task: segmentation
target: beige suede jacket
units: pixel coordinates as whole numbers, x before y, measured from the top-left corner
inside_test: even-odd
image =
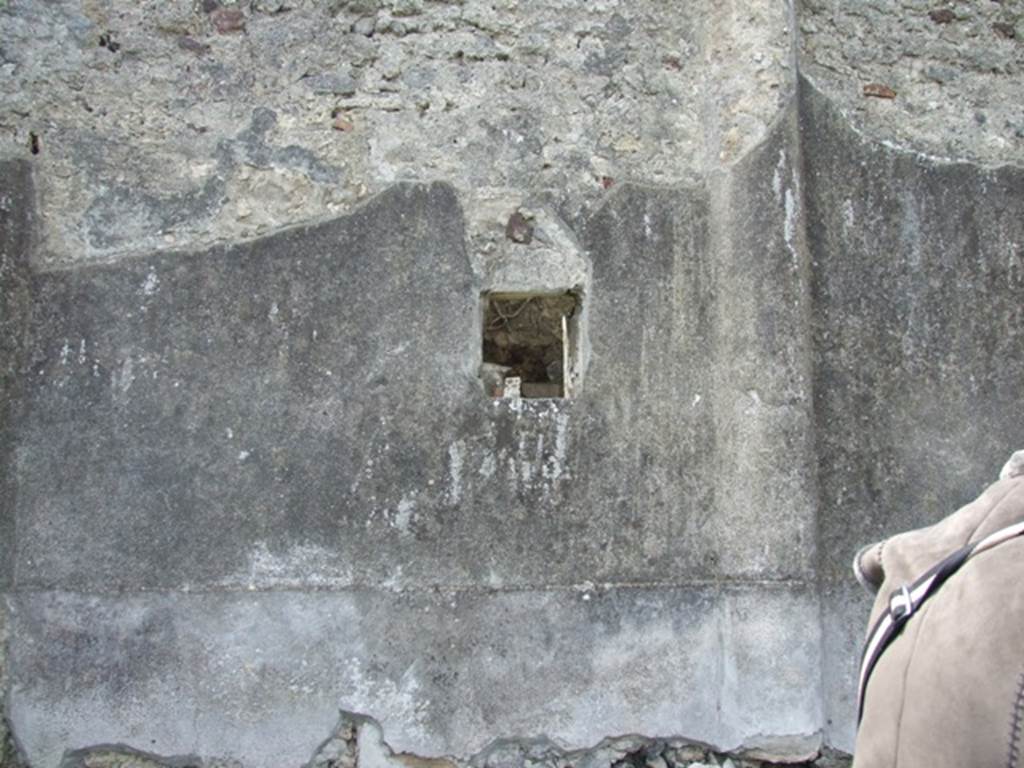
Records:
[[[915,611],[878,659],[864,689],[863,714],[856,739],[854,768],[1024,768],[1024,536],[1017,535],[972,556]],[[911,583],[950,553],[1024,520],[1024,450],[1013,455],[996,482],[977,499],[933,526],[896,535],[860,551],[853,567],[862,583],[877,594],[868,628],[874,627],[903,585]]]

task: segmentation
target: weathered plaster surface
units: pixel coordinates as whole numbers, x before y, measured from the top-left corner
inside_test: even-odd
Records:
[[[593,281],[584,285],[590,339],[586,385],[572,400],[513,403],[486,398],[476,374],[480,359],[478,289],[464,249],[462,219],[453,190],[444,185],[395,187],[347,219],[214,253],[160,256],[117,265],[38,273],[27,362],[32,389],[19,443],[19,585],[35,588],[390,586],[513,587],[605,583],[676,583],[680,580],[806,578],[813,570],[813,465],[806,439],[810,405],[798,288],[789,283],[797,268],[785,243],[785,198],[762,168],[788,175],[781,124],[774,141],[737,169],[744,191],[718,203],[704,187],[655,190],[622,185],[581,234]],[[749,271],[731,261],[747,259],[742,233],[713,245],[710,220],[737,215],[763,217],[755,247],[771,246],[778,256]],[[788,453],[777,465],[762,454],[781,442]],[[688,364],[696,357],[717,363],[702,368]]]
[[[32,188],[29,165],[23,162],[12,161],[0,163],[0,253],[0,591],[10,587],[14,565],[14,506],[16,485],[12,469],[14,444],[12,430],[21,384],[19,378],[28,307],[30,302],[28,264],[32,226]]]
[[[17,600],[14,632],[26,641],[17,647],[12,709],[14,729],[22,735],[34,765],[56,765],[64,750],[102,743],[129,743],[159,754],[196,754],[235,760],[246,766],[286,766],[311,753],[333,726],[338,708],[374,714],[395,751],[467,757],[483,750],[496,736],[546,736],[563,745],[588,746],[610,734],[629,733],[676,736],[682,726],[723,749],[764,746],[764,735],[813,735],[820,724],[819,697],[805,687],[820,667],[818,637],[790,617],[814,615],[816,603],[813,587],[709,587],[480,592],[425,591],[394,593],[378,590],[94,596],[63,593],[23,594]],[[796,740],[813,753],[817,740]]]
[[[16,482],[13,470],[14,444],[14,423],[17,413],[18,396],[22,390],[20,375],[27,310],[30,300],[28,285],[28,259],[32,226],[32,187],[29,166],[23,162],[1,162],[0,167],[0,242],[0,706],[0,765],[15,767],[15,754],[6,719],[9,681],[7,653],[9,635],[6,596],[13,582],[16,536],[15,513]]]
[[[340,750],[317,766],[391,768],[403,749],[475,768],[680,767],[658,735],[792,759],[811,756],[819,743],[851,747],[852,674],[865,606],[846,574],[855,547],[891,531],[935,521],[975,494],[1024,437],[1013,417],[1022,373],[1022,171],[1017,123],[1020,45],[1012,4],[964,3],[936,17],[917,4],[702,3],[685,13],[658,3],[350,1],[319,4],[101,3],[0,3],[3,151],[32,163],[4,165],[0,211],[0,580],[14,633],[0,671],[11,683],[5,709],[32,764],[277,766]],[[491,401],[479,383],[481,290],[579,290],[583,386],[568,401]],[[535,230],[529,245],[507,239],[504,227],[517,210]],[[365,725],[330,746],[339,706]],[[606,735],[645,733],[641,746],[604,749]],[[895,99],[864,97],[867,83],[893,88]]]
[[[852,747],[853,675],[866,603],[850,588],[849,565],[857,548],[892,533],[933,523],[970,500],[994,480],[1013,447],[1024,441],[1021,423],[1015,418],[1024,368],[1024,170],[1019,167],[986,168],[967,163],[947,163],[897,151],[858,136],[819,91],[805,87],[802,108],[808,212],[807,229],[813,260],[816,426],[820,489],[819,526],[820,575],[826,587],[826,634],[840,653],[825,665],[837,681],[826,686],[837,704],[831,718],[842,730],[833,743]]]
[[[337,706],[377,717],[397,749],[468,757],[500,734],[546,734],[576,748],[628,731],[684,735],[728,748],[768,745],[794,758],[776,739],[796,737],[800,756],[822,727],[810,420],[803,246],[793,235],[797,168],[787,148],[797,124],[791,110],[765,143],[726,174],[699,185],[663,189],[621,184],[581,229],[572,259],[585,258],[583,296],[589,307],[589,371],[579,395],[567,401],[510,402],[487,399],[479,382],[479,287],[465,251],[461,210],[449,185],[397,185],[345,218],[229,248],[34,273],[23,377],[29,383],[17,439],[18,525],[12,718],[31,759],[45,765],[69,748],[157,739],[159,754],[197,754],[279,766],[283,755],[307,754]]]

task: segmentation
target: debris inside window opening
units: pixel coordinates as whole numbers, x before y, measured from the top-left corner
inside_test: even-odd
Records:
[[[523,293],[488,293],[483,295],[483,361],[481,375],[487,394],[493,397],[562,398],[571,395],[572,373],[575,355],[574,335],[580,302],[579,296],[574,290],[551,294]]]

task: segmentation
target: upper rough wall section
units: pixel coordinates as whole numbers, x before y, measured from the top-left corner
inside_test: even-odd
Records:
[[[282,226],[335,215],[396,180],[446,180],[462,192],[473,256],[482,259],[502,237],[505,221],[518,204],[541,200],[572,224],[590,211],[607,186],[628,180],[659,184],[686,183],[737,159],[759,142],[793,90],[786,6],[776,0],[701,2],[680,6],[653,0],[333,0],[329,2],[262,0],[241,3],[108,0],[104,2],[11,0],[0,6],[0,154],[35,157],[41,207],[40,266],[104,260],[135,253],[186,249],[263,234]]]
[[[855,128],[871,138],[938,157],[991,165],[1024,164],[1024,5],[1012,0],[958,0],[952,3],[927,0],[873,0],[869,2],[847,2],[843,0],[800,0],[801,69],[840,109]],[[866,95],[865,86],[882,86],[873,89],[876,95]]]

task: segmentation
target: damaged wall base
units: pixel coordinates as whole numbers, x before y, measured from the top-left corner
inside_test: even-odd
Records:
[[[385,740],[379,723],[364,715],[342,711],[336,729],[318,748],[304,768],[762,768],[784,764],[794,768],[849,768],[851,757],[843,753],[809,746],[805,761],[776,763],[780,756],[765,750],[753,750],[737,753],[720,753],[701,743],[675,738],[659,739],[630,735],[606,739],[589,749],[567,751],[546,738],[497,740],[478,754],[467,759],[425,758],[392,750]],[[239,762],[186,756],[165,757],[117,745],[102,745],[66,753],[60,768],[243,768]],[[0,768],[21,768],[23,763],[0,762]]]

